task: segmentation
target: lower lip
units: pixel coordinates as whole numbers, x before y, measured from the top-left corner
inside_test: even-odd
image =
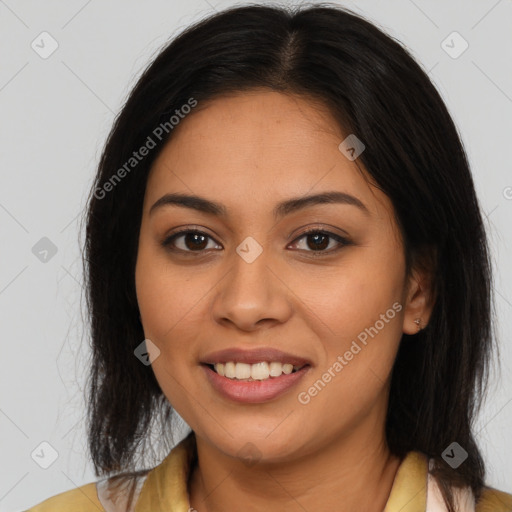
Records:
[[[288,374],[283,374],[278,377],[274,377],[264,380],[247,381],[231,379],[221,376],[208,366],[204,364],[201,364],[209,381],[218,392],[225,397],[234,401],[244,403],[259,403],[271,400],[283,394],[296,384],[308,371],[310,367],[308,364],[298,371]]]

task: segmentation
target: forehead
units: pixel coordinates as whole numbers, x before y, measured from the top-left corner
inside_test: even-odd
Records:
[[[356,163],[345,157],[338,147],[346,136],[323,104],[302,97],[265,90],[256,90],[222,97],[200,104],[174,128],[172,136],[152,166],[146,190],[147,202],[152,204],[165,192],[182,192],[211,198],[228,205],[241,214],[257,205],[270,211],[276,202],[287,198],[330,190],[337,190],[357,196],[378,215],[380,209],[390,209],[390,203],[380,190],[371,190]]]

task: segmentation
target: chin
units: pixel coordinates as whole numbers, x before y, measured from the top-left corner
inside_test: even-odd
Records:
[[[304,442],[299,435],[303,429],[297,428],[293,433],[290,428],[281,430],[282,426],[276,427],[282,419],[273,422],[271,426],[264,425],[258,426],[250,425],[246,422],[238,424],[236,428],[230,428],[228,433],[220,428],[213,432],[203,431],[200,437],[206,438],[208,442],[227,455],[243,460],[250,466],[257,462],[279,463],[285,461],[289,461],[303,455]]]

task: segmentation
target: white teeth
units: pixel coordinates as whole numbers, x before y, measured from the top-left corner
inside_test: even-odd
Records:
[[[244,363],[236,363],[235,368],[235,374],[237,379],[247,379],[251,377],[251,365]]]
[[[283,373],[288,374],[292,373],[293,369],[293,366],[294,365],[286,363],[288,364],[284,364],[282,368],[283,369]]]
[[[214,364],[215,371],[220,375],[231,379],[248,380],[265,380],[271,377],[280,377],[283,373],[287,375],[300,368],[289,363],[283,364],[279,362],[261,362],[254,364],[249,364],[230,361],[225,363],[218,363]]]
[[[269,366],[267,362],[263,362],[251,365],[251,375],[252,379],[257,380],[261,380],[268,379],[269,377]]]
[[[282,364],[278,362],[271,362],[270,365],[270,376],[275,377],[277,377],[281,375],[282,371]]]
[[[230,378],[235,378],[236,376],[235,363],[233,362],[226,362],[224,366],[225,377]]]
[[[224,365],[225,364],[219,363],[215,365],[215,369],[218,374],[222,376],[226,375],[225,374]]]

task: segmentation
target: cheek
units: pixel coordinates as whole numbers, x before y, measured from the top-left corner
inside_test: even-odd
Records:
[[[403,262],[397,249],[379,249],[354,252],[354,257],[348,258],[327,277],[320,272],[304,281],[300,291],[309,311],[310,326],[322,341],[323,354],[317,369],[302,389],[308,396],[303,396],[304,401],[311,400],[319,410],[330,410],[333,417],[337,415],[350,416],[347,411],[359,411],[362,415],[381,397],[394,362],[402,334],[403,305],[401,304],[403,283]]]
[[[190,274],[179,267],[171,264],[162,256],[150,248],[140,247],[135,274],[137,299],[141,313],[145,334],[163,348],[170,348],[170,340],[175,339],[179,336],[180,331],[187,330],[187,326],[198,320],[203,298],[207,293],[208,287],[201,279],[191,278]]]
[[[195,331],[190,327],[205,315],[199,315],[201,299],[207,288],[198,286],[198,281],[189,278],[185,273],[175,266],[171,265],[156,251],[147,246],[140,246],[135,273],[137,299],[142,318],[145,337],[155,343],[160,352],[157,358],[152,363],[152,369],[165,397],[185,420],[197,423],[191,415],[191,397],[196,396],[195,383],[190,370],[195,371],[192,367],[197,365],[197,361],[190,338]]]
[[[299,391],[298,402],[304,405],[305,413],[324,418],[323,422],[329,423],[327,428],[336,430],[342,422],[348,428],[356,425],[375,408],[385,408],[386,400],[387,386],[401,338],[401,328],[402,306],[397,300],[393,303],[384,300],[379,308],[372,312],[365,309],[363,304],[364,313],[358,312],[353,302],[345,303],[346,309],[332,323],[337,329],[337,335],[326,335],[323,339],[323,357],[315,371]],[[330,412],[325,416],[325,410]]]
[[[393,250],[375,246],[375,248],[364,248],[355,250],[338,264],[332,266],[327,272],[325,268],[312,269],[295,281],[293,286],[294,292],[306,306],[303,313],[310,312],[308,316],[320,338],[337,342],[338,348],[355,337],[366,328],[371,326],[397,302],[401,302],[404,283],[403,264],[400,254]],[[389,313],[395,317],[396,309]]]

